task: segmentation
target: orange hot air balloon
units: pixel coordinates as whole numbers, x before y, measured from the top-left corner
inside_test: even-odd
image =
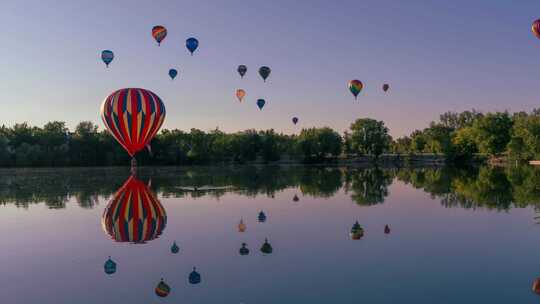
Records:
[[[147,185],[132,175],[115,194],[104,210],[102,218],[102,228],[112,239],[118,242],[143,243],[150,241],[158,237],[162,232],[166,226],[167,218],[166,211],[157,198]]]
[[[246,228],[246,224],[243,221],[243,219],[241,219],[238,225],[238,231],[241,232],[245,232],[247,227]]]
[[[236,96],[240,103],[241,101],[242,103],[242,101],[246,94],[245,90],[241,89],[237,89],[236,92]]]
[[[163,124],[166,114],[164,103],[156,94],[148,90],[137,88],[124,88],[116,91],[109,95],[103,102],[101,109],[101,116],[105,126],[111,134],[132,158],[138,152],[146,147],[157,133]]]

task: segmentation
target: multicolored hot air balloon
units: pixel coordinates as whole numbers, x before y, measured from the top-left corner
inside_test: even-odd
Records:
[[[169,285],[166,284],[162,278],[156,287],[155,290],[156,295],[160,297],[167,297],[170,292],[171,289],[170,289]]]
[[[245,90],[241,89],[237,89],[236,92],[236,96],[240,103],[241,101],[242,103],[242,101],[246,94]]]
[[[101,54],[101,58],[104,63],[106,64],[106,67],[113,61],[114,57],[114,53],[110,50],[103,50]]]
[[[270,74],[271,72],[271,70],[270,68],[266,66],[263,66],[259,68],[259,74],[263,79],[264,83]]]
[[[299,119],[297,117],[293,117],[292,120],[293,124],[297,125],[296,124],[298,123]]]
[[[158,25],[157,25],[152,28],[152,35],[154,39],[155,39],[159,46],[162,41],[164,40],[167,35],[167,30],[164,26]]]
[[[166,226],[167,218],[166,211],[152,191],[142,181],[138,180],[135,176],[131,176],[115,194],[104,210],[102,218],[102,228],[112,239],[118,242],[143,243],[150,241],[158,237],[162,232]]]
[[[238,73],[239,73],[242,79],[245,74],[246,74],[247,70],[247,66],[245,65],[239,65],[237,69]]]
[[[168,73],[171,78],[172,79],[173,79],[177,76],[178,72],[176,69],[170,69]]]
[[[387,92],[389,89],[390,88],[389,84],[385,84],[387,83],[383,84],[382,88],[384,92]]]
[[[532,31],[535,36],[540,39],[540,19],[538,19],[534,21],[532,25]]]
[[[356,80],[351,80],[348,85],[350,91],[354,96],[356,100],[359,93],[360,93],[363,88],[363,84],[361,81],[354,79]]]
[[[132,158],[139,151],[145,148],[157,133],[162,125],[164,121],[166,113],[164,104],[160,98],[154,93],[148,90],[137,88],[124,88],[116,91],[109,95],[103,102],[101,109],[101,116],[104,123],[109,132],[127,152]]]
[[[186,40],[186,47],[193,56],[194,51],[198,48],[199,42],[196,38],[191,37]]]
[[[263,108],[265,104],[265,100],[263,99],[258,99],[256,103],[260,110],[262,110],[262,108]]]

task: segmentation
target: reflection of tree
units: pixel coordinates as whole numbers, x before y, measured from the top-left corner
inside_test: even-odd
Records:
[[[342,187],[342,172],[337,168],[326,168],[314,167],[302,171],[300,178],[300,189],[303,194],[318,197],[331,197]]]
[[[348,187],[352,193],[351,197],[353,201],[360,205],[373,205],[383,203],[385,198],[388,194],[388,187],[391,183],[393,179],[391,172],[387,170],[382,170],[378,168],[373,168],[371,169],[351,170],[346,173],[346,180],[351,183]]]

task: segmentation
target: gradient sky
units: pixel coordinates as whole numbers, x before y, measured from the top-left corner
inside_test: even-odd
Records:
[[[289,133],[298,132],[302,127],[329,126],[343,132],[355,118],[366,117],[384,120],[394,136],[405,135],[437,118],[440,113],[475,108],[482,111],[527,110],[540,106],[540,65],[537,59],[540,53],[540,41],[533,36],[530,29],[532,21],[540,17],[540,0],[470,0],[436,1],[431,0],[295,1],[284,0],[170,1],[127,0],[117,1],[6,1],[2,2],[0,13],[0,42],[0,88],[2,92],[0,123],[8,125],[26,121],[36,126],[52,120],[64,120],[71,129],[80,121],[89,120],[103,126],[99,117],[99,107],[103,99],[114,90],[125,87],[141,87],[152,90],[164,100],[167,108],[166,128],[209,130],[218,127],[226,132],[248,129],[273,129]],[[150,35],[152,27],[158,24],[166,26],[169,34],[160,48]],[[347,81],[356,78],[362,80],[366,86],[356,102],[347,89]],[[116,57],[108,70],[99,59],[102,49],[113,49]],[[191,36],[199,38],[200,47],[192,58],[185,48],[185,39]],[[273,72],[265,85],[256,73],[260,65],[269,65]],[[243,88],[248,92],[243,104],[237,102],[233,94],[237,88]],[[235,70],[240,63],[248,66],[247,76],[241,80]],[[255,105],[256,98],[265,98],[267,103],[262,113]],[[166,73],[173,67],[181,72],[173,82]],[[385,95],[380,88],[384,81],[391,84],[391,91]],[[298,116],[301,122],[295,127],[291,122],[291,116]]]

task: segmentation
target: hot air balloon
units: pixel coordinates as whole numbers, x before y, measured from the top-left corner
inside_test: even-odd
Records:
[[[189,278],[189,283],[192,284],[199,284],[201,281],[201,275],[196,271],[196,267],[193,267],[193,271],[190,273]]]
[[[242,247],[239,250],[239,254],[242,255],[247,255],[249,254],[249,250],[246,246],[246,243],[242,243]]]
[[[186,47],[193,56],[194,51],[198,48],[199,43],[197,39],[192,37],[186,40]]]
[[[535,21],[534,21],[532,25],[532,31],[535,36],[540,39],[540,19],[539,19]]]
[[[384,232],[386,234],[390,234],[390,227],[387,225],[385,225]]]
[[[387,83],[383,84],[382,88],[384,92],[387,92],[389,89],[390,88],[389,84],[385,84]]]
[[[170,69],[168,73],[171,78],[172,79],[173,79],[177,76],[178,72],[176,69]]]
[[[239,65],[237,69],[238,73],[239,73],[242,79],[245,74],[246,74],[247,70],[247,66],[245,65]]]
[[[299,119],[297,117],[293,117],[292,120],[293,124],[297,125],[296,124],[298,123]]]
[[[265,104],[265,100],[263,99],[258,99],[256,103],[260,110],[262,110],[262,108],[263,108]]]
[[[263,66],[259,68],[259,74],[263,79],[263,81],[267,81],[266,80],[270,74],[271,73],[271,69],[270,68],[266,66]]]
[[[237,89],[236,92],[236,96],[240,103],[241,101],[242,103],[242,101],[246,94],[245,90],[241,89]]]
[[[173,245],[171,247],[171,251],[174,255],[175,254],[179,252],[179,247],[176,242],[173,242]]]
[[[537,294],[540,295],[540,278],[538,278],[534,280],[533,283],[532,287],[532,291]]]
[[[112,260],[110,256],[109,256],[107,261],[104,264],[104,269],[105,273],[111,275],[109,274],[114,274],[116,271],[116,263]]]
[[[356,100],[357,98],[357,97],[360,92],[363,88],[363,84],[361,81],[357,80],[351,80],[348,85],[350,91],[354,96]]]
[[[160,297],[167,297],[170,292],[170,287],[164,282],[163,278],[162,278],[156,287],[155,290],[156,295]]]
[[[113,61],[114,57],[114,53],[110,50],[103,50],[101,54],[101,58],[104,63],[106,64],[106,67]]]
[[[109,95],[103,102],[101,108],[101,116],[105,126],[111,134],[132,158],[132,169],[135,162],[134,155],[139,151],[145,148],[157,133],[162,125],[164,121],[166,113],[164,104],[160,98],[155,94],[148,90],[137,88],[124,88],[116,91]]]
[[[260,250],[262,253],[267,254],[271,254],[273,252],[273,248],[272,247],[268,241],[269,240],[265,239],[265,243],[262,246]]]
[[[167,217],[165,210],[155,195],[142,181],[138,180],[135,176],[131,176],[115,194],[106,207],[102,216],[102,228],[112,239],[118,242],[143,243],[150,241],[158,237],[166,227]]]
[[[266,221],[267,218],[264,212],[262,211],[261,210],[258,216],[258,221],[262,223]]]
[[[243,221],[243,219],[241,219],[238,225],[238,231],[241,232],[245,232],[246,230],[246,225]]]
[[[157,25],[152,28],[152,35],[154,39],[155,39],[159,46],[162,41],[164,40],[167,35],[167,30],[164,26],[158,25]]]
[[[357,220],[351,229],[350,235],[351,239],[356,240],[358,240],[362,238],[364,233],[363,229]]]

